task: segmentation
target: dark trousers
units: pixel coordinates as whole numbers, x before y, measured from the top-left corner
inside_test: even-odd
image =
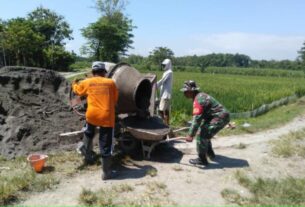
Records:
[[[197,150],[199,157],[202,157],[206,155],[210,146],[210,149],[212,149],[211,138],[228,124],[230,120],[230,116],[229,113],[225,112],[218,117],[216,117],[210,120],[205,121],[205,122],[200,128],[198,132],[196,137],[197,145]]]
[[[100,152],[102,157],[107,157],[111,156],[112,152],[112,146],[113,132],[113,128],[111,127],[101,127],[100,125],[99,130],[99,144]],[[85,154],[90,156],[91,152],[92,154],[93,139],[95,134],[95,130],[96,126],[92,125],[93,124],[86,123],[84,134],[84,144],[86,152]]]

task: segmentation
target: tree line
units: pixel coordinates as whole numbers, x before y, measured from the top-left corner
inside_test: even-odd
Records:
[[[65,51],[65,40],[72,40],[72,31],[68,23],[64,19],[64,17],[48,9],[42,7],[38,7],[24,18],[21,17],[10,19],[6,21],[0,19],[0,65],[20,65],[27,66],[48,68],[56,70],[65,70],[75,61],[76,53]]]
[[[81,55],[86,57],[77,56],[74,52],[65,51],[65,47],[66,41],[73,39],[72,34],[72,30],[69,25],[62,16],[46,8],[39,7],[30,13],[24,18],[19,17],[11,19],[5,21],[0,19],[0,66],[7,65],[21,65],[47,68],[55,70],[68,70],[75,61],[86,63],[81,65],[90,65],[89,62],[93,60],[99,60],[116,63],[121,61],[133,64],[139,65],[147,70],[152,70],[158,68],[163,59],[168,58],[172,59],[176,70],[185,70],[186,67],[196,67],[203,71],[210,66],[222,67],[263,68],[297,70],[305,70],[305,42],[299,52],[299,57],[295,60],[252,60],[249,56],[242,54],[227,54],[221,53],[217,54],[199,55],[176,57],[171,49],[166,47],[157,47],[151,51],[148,57],[134,54],[126,54],[132,46],[134,36],[132,32],[135,27],[130,19],[123,13],[127,4],[127,0],[95,0],[95,9],[99,12],[100,16],[96,22],[90,24],[81,30],[82,34],[87,41],[81,48]]]
[[[196,56],[198,55],[189,56],[175,57],[173,52],[171,49],[164,47],[158,47],[151,51],[148,57],[133,54],[128,56],[129,57],[122,58],[122,60],[131,64],[139,65],[143,65],[147,68],[157,68],[151,65],[159,65],[164,58],[171,58],[177,70],[185,70],[186,67],[193,67],[200,68],[201,71],[203,71],[208,67],[214,66],[217,67],[232,67],[255,68],[285,69],[290,70],[305,70],[305,42],[304,45],[299,52],[300,55],[298,59],[294,60],[252,60],[249,56],[242,54],[233,54],[215,53],[206,55]]]

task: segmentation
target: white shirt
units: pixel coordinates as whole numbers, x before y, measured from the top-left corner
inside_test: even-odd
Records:
[[[157,86],[160,90],[160,98],[163,99],[171,99],[172,87],[173,76],[173,72],[171,68],[170,68],[164,72],[162,78],[157,82]]]

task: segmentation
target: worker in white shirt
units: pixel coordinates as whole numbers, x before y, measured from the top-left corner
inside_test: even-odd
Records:
[[[170,121],[170,103],[171,99],[172,87],[173,77],[172,64],[170,59],[166,59],[162,62],[161,66],[164,71],[162,78],[157,82],[157,86],[160,91],[160,95],[159,112],[160,115],[166,125],[169,125]]]

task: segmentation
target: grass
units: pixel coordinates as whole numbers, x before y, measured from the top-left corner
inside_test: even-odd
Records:
[[[226,74],[213,74],[189,72],[174,72],[173,95],[172,101],[171,124],[176,126],[180,124],[184,124],[191,118],[192,106],[191,100],[185,98],[182,92],[179,91],[182,86],[184,81],[191,79],[196,81],[201,90],[209,94],[215,98],[227,108],[230,112],[235,113],[254,110],[264,104],[268,104],[274,101],[297,93],[297,94],[301,96],[305,94],[305,79],[303,77],[275,77],[253,76],[234,75]],[[162,72],[156,72],[159,79],[162,75]]]
[[[295,156],[305,157],[305,128],[303,129],[295,132],[291,132],[283,136],[281,136],[279,140],[272,141],[272,152],[275,156],[286,157],[284,158]]]
[[[7,168],[0,171],[0,205],[7,205],[14,201],[18,201],[19,198],[24,196],[25,192],[33,191],[37,192],[46,190],[59,183],[59,181],[56,177],[49,174],[38,174],[34,172],[28,164],[25,158],[18,158],[12,161],[9,161],[3,158],[2,158],[0,162],[0,166],[6,166]]]
[[[278,69],[274,69],[262,68],[264,69],[258,68],[247,68],[229,67],[208,67],[205,71],[206,73],[223,74],[245,75],[250,76],[264,76],[283,77],[304,77],[305,73],[301,70],[292,70]]]
[[[235,175],[236,179],[238,180],[239,184],[248,189],[251,194],[250,197],[241,196],[236,190],[230,189],[224,189],[221,194],[227,201],[232,203],[236,203],[240,205],[259,205],[266,206],[289,205],[305,205],[305,179],[290,177],[285,178],[281,179],[257,178],[250,179],[245,173],[241,171],[237,171]]]
[[[79,202],[84,205],[97,206],[113,206],[113,200],[116,196],[114,191],[111,189],[101,188],[98,192],[94,192],[90,190],[86,189],[83,189],[79,197]]]
[[[184,81],[190,79],[196,81],[198,86],[200,86],[201,90],[209,94],[215,98],[227,108],[231,113],[253,110],[264,104],[269,103],[275,100],[279,100],[280,98],[292,95],[301,90],[305,91],[305,78],[289,78],[267,77],[233,75],[211,74],[177,72],[174,73],[173,98],[172,105],[173,111],[180,111],[186,110],[189,114],[191,111],[191,106],[190,100],[187,100],[179,90],[182,86]],[[157,76],[160,77],[161,73]]]
[[[291,121],[296,117],[302,114],[304,114],[305,110],[305,99],[304,98],[300,99],[295,103],[289,104],[288,104],[272,110],[267,113],[257,117],[249,118],[243,118],[231,120],[235,122],[237,128],[233,129],[224,129],[220,131],[219,135],[224,136],[231,135],[235,135],[249,133],[254,133],[265,130],[279,127]],[[250,126],[246,128],[242,126],[245,122],[250,124]]]
[[[168,197],[169,194],[167,190],[167,186],[161,182],[152,181],[150,182],[144,183],[137,189],[129,184],[113,185],[112,187],[108,187],[102,188],[96,192],[87,189],[83,189],[79,197],[79,202],[81,205],[100,206],[164,206],[173,205],[174,203],[169,200]]]
[[[134,191],[134,187],[130,185],[126,184],[119,184],[121,185],[114,186],[113,189],[114,191],[122,193],[125,192],[130,192]]]
[[[175,171],[183,171],[183,168],[182,167],[178,165],[175,165],[171,168]]]
[[[35,173],[31,168],[25,157],[20,157],[13,160],[7,160],[0,156],[0,166],[3,168],[0,168],[0,205],[8,205],[14,202],[17,202],[21,199],[25,198],[29,192],[37,192],[52,188],[60,182],[60,180],[66,177],[70,177],[78,173],[84,172],[86,170],[98,169],[99,167],[95,165],[87,168],[83,168],[82,164],[82,160],[80,156],[74,152],[64,152],[60,153],[54,154],[49,155],[46,165],[42,173]]]
[[[158,169],[152,168],[151,168],[146,171],[146,175],[150,175],[149,176],[153,177],[157,176],[158,171],[156,170]]]
[[[245,149],[246,148],[246,144],[242,143],[240,143],[234,146],[236,149]]]

